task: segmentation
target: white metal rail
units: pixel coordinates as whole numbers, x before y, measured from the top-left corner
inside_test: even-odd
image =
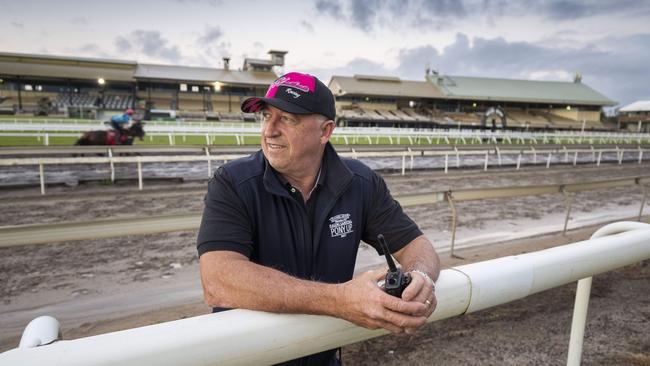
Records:
[[[57,323],[50,318],[36,319],[22,336],[21,347],[0,354],[0,365],[125,365],[140,365],[144,364],[193,366],[210,364],[229,365],[272,364],[361,341],[386,334],[383,330],[370,330],[356,326],[344,320],[324,316],[275,314],[243,310],[231,311],[206,315],[68,341],[56,341]],[[606,230],[619,233],[531,253],[505,257],[443,270],[437,283],[438,307],[427,321],[431,322],[470,313],[516,300],[587,277],[612,270],[650,258],[650,225],[634,223],[618,223],[607,226]]]
[[[638,164],[642,163],[645,155],[647,159],[649,149],[645,149],[639,146],[635,149],[624,149],[617,146],[610,148],[571,149],[566,147],[550,149],[537,149],[531,146],[520,149],[502,149],[498,147],[485,149],[471,149],[463,150],[456,147],[452,150],[419,150],[410,148],[400,151],[363,151],[339,152],[341,156],[357,159],[364,158],[401,157],[401,174],[406,175],[408,158],[409,169],[413,170],[415,157],[444,156],[444,172],[448,173],[451,157],[456,159],[456,168],[460,168],[460,156],[480,156],[484,159],[483,170],[487,171],[491,160],[497,159],[492,165],[502,166],[503,155],[512,155],[517,156],[516,169],[520,170],[522,159],[525,155],[532,156],[533,164],[544,163],[546,168],[549,168],[554,156],[560,156],[566,164],[577,164],[579,155],[591,157],[591,162],[597,166],[601,165],[603,154],[615,153],[618,165],[622,164],[625,153],[632,153],[637,156],[636,160]],[[115,182],[115,164],[132,163],[137,164],[139,190],[143,189],[143,176],[142,163],[196,162],[207,162],[207,177],[213,174],[212,161],[227,161],[246,156],[248,154],[224,154],[212,155],[207,147],[203,149],[205,155],[151,156],[113,156],[112,150],[108,149],[109,157],[63,157],[41,158],[0,158],[0,166],[38,166],[41,190],[41,194],[45,194],[45,165],[86,164],[108,164],[110,171],[110,180]]]
[[[567,144],[650,143],[650,133],[598,132],[561,131],[545,132],[504,131],[448,129],[378,128],[350,127],[337,127],[333,136],[342,138],[346,144],[362,142],[370,144],[379,144],[379,139],[388,140],[390,144],[406,142],[413,144],[421,140],[431,144],[449,143],[455,141],[481,143],[488,142],[514,144],[532,143],[536,144],[563,143]],[[234,136],[239,144],[244,144],[245,137],[259,137],[260,124],[254,123],[246,125],[211,123],[200,124],[168,123],[164,124],[146,123],[146,133],[151,136],[168,136],[170,145],[174,145],[177,136],[205,136],[207,145],[212,143],[214,136]],[[105,129],[103,122],[79,124],[73,123],[44,123],[0,122],[0,136],[28,136],[42,138],[45,145],[49,144],[49,137],[54,136],[77,137],[79,133],[95,129]]]

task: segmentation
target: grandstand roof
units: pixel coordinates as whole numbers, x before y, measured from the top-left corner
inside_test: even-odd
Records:
[[[646,100],[648,101],[637,101],[623,107],[619,109],[619,112],[645,112],[650,111],[650,100]]]
[[[138,79],[161,80],[185,82],[200,82],[211,83],[216,81],[228,84],[241,85],[268,86],[278,77],[272,72],[258,72],[199,67],[144,64],[133,61],[125,61],[59,56],[7,53],[0,53],[0,75],[14,75],[24,77],[55,78],[64,78],[88,80],[96,80],[101,77],[107,80],[132,82]]]
[[[34,76],[50,78],[61,78],[90,79],[95,80],[100,77],[107,79],[122,81],[129,81],[133,80],[133,74],[135,70],[136,61],[120,61],[104,59],[94,59],[73,57],[51,56],[27,54],[5,53],[0,53],[0,74],[24,76]]]
[[[273,72],[260,72],[244,71],[197,67],[178,66],[147,64],[138,64],[134,77],[138,79],[172,80],[176,81],[199,82],[212,82],[217,81],[228,84],[255,85],[269,86],[277,77]]]
[[[456,99],[487,100],[539,103],[612,106],[618,104],[579,81],[575,82],[545,81],[505,79],[493,78],[434,75],[430,77],[431,83],[437,86],[445,97]]]
[[[336,96],[353,95],[418,98],[438,98],[443,96],[438,89],[429,82],[423,81],[402,80],[398,78],[394,77],[363,75],[354,75],[353,77],[341,76],[333,76],[328,85],[329,87]]]

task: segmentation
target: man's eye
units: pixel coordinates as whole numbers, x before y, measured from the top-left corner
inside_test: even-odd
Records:
[[[287,116],[283,116],[282,115],[281,120],[283,123],[291,124],[295,124],[296,122],[295,120]]]

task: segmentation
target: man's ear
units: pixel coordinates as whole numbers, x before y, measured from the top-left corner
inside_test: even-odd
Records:
[[[334,129],[336,126],[334,121],[330,120],[326,120],[326,121],[322,123],[320,127],[321,129],[321,143],[323,143],[324,144],[328,142],[332,134]]]

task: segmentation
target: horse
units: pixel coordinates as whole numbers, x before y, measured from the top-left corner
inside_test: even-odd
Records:
[[[124,129],[123,135],[114,130],[96,130],[85,132],[75,143],[75,145],[132,145],[135,138],[143,139],[145,135],[144,128],[143,129],[144,123],[140,121],[135,121],[130,128]]]

